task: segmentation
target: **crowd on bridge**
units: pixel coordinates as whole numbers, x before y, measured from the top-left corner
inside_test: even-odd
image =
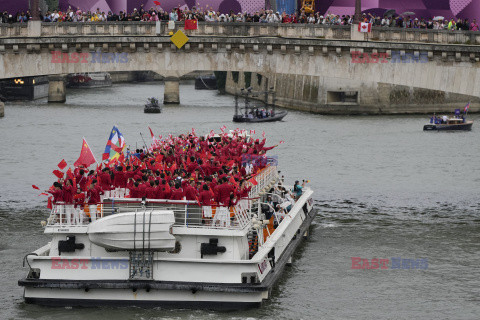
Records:
[[[82,208],[86,202],[90,207],[90,214],[94,216],[97,204],[106,196],[155,199],[188,200],[194,201],[203,206],[218,205],[228,207],[236,205],[239,201],[247,199],[252,186],[257,185],[255,176],[269,164],[266,152],[277,146],[265,147],[266,139],[253,139],[245,132],[238,129],[228,134],[224,132],[219,135],[212,132],[206,136],[196,136],[195,131],[175,137],[170,136],[166,139],[156,139],[152,133],[153,142],[151,147],[123,153],[121,146],[115,146],[119,157],[107,158],[93,170],[88,169],[89,163],[76,162],[76,167],[65,172],[54,171],[58,178],[47,192],[53,195],[53,203],[62,203],[75,208]]]
[[[338,15],[330,13],[324,14],[301,11],[293,14],[281,13],[263,9],[253,13],[239,12],[220,13],[208,8],[195,8],[184,10],[180,8],[175,8],[168,12],[157,6],[147,9],[142,6],[135,8],[131,12],[123,11],[116,13],[111,11],[105,12],[98,9],[94,11],[83,11],[78,8],[76,10],[71,7],[64,11],[55,10],[49,11],[44,14],[40,13],[40,19],[45,22],[86,22],[109,21],[182,21],[188,19],[195,19],[199,21],[216,22],[246,22],[269,23],[292,23],[334,25],[349,25],[353,23],[353,16],[347,15]],[[363,13],[361,21],[372,23],[373,26],[421,29],[433,29],[464,30],[479,31],[479,26],[476,19],[472,21],[460,19],[446,19],[439,17],[420,18],[413,16],[397,15],[379,16]],[[31,19],[30,11],[26,10],[12,14],[5,11],[0,13],[0,23],[25,23]]]

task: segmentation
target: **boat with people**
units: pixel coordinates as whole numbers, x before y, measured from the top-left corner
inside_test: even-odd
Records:
[[[276,93],[272,92],[273,96],[273,102],[270,106],[268,103],[268,93],[270,92],[265,92],[265,100],[266,102],[264,107],[260,107],[250,104],[250,100],[251,88],[241,89],[241,93],[244,97],[244,107],[240,108],[238,104],[238,95],[235,95],[235,113],[233,117],[233,122],[253,123],[264,122],[269,122],[282,121],[283,119],[288,113],[287,111],[276,111],[275,102],[275,94]]]
[[[239,129],[197,136],[194,131],[179,136],[155,137],[151,128],[152,142],[150,147],[126,152],[125,140],[115,126],[107,143],[102,163],[98,165],[84,138],[80,157],[72,168],[68,168],[64,160],[59,164],[60,172],[54,172],[58,179],[48,191],[54,199],[49,198],[50,216],[42,224],[46,235],[52,237],[49,242],[24,257],[28,271],[27,275],[17,283],[24,288],[25,302],[54,306],[95,306],[99,305],[150,306],[219,309],[237,309],[259,306],[272,295],[272,288],[280,278],[286,265],[290,264],[317,213],[312,198],[313,190],[306,185],[307,180],[289,185],[280,177],[276,158],[267,156],[267,152],[277,146],[265,147],[266,139],[255,139],[251,133]],[[89,170],[90,164],[97,169]]]
[[[148,100],[144,107],[144,113],[161,113],[162,109],[159,103],[159,100],[153,97],[148,99],[146,100]]]
[[[471,131],[473,124],[473,120],[467,120],[466,116],[469,109],[469,104],[467,104],[464,109],[464,114],[460,115],[460,109],[456,109],[453,116],[444,115],[442,116],[438,116],[435,114],[431,117],[428,124],[424,125],[423,130],[426,131]]]
[[[67,77],[67,88],[95,88],[112,87],[112,81],[111,77],[109,73],[101,72],[94,73],[83,73],[69,74]]]
[[[286,111],[275,112],[272,108],[272,110],[259,109],[255,108],[244,113],[235,115],[234,114],[233,122],[251,122],[253,123],[258,122],[270,122],[281,121],[289,113]]]

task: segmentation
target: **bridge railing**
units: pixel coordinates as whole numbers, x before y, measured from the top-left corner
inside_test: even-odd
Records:
[[[351,40],[351,26],[333,25],[301,24],[259,23],[234,23],[198,22],[198,30],[188,30],[184,32],[189,36],[211,36],[240,37],[257,37],[262,36],[271,37],[316,39]],[[166,22],[162,21],[159,26],[154,22],[73,22],[51,23],[41,23],[41,37],[104,36],[168,36],[169,30]],[[368,37],[368,41],[403,42],[435,43],[442,44],[480,44],[480,32],[421,29],[413,29],[382,27],[374,27]],[[28,25],[23,23],[0,24],[0,38],[29,37]],[[184,22],[176,22],[176,29],[183,29]]]

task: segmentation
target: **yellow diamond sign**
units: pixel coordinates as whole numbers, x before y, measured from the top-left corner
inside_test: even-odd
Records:
[[[171,37],[171,41],[175,44],[178,49],[182,48],[188,41],[190,39],[180,30],[179,30]]]

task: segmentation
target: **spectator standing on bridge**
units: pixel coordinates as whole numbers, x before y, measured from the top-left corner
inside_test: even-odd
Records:
[[[456,29],[456,24],[453,18],[452,18],[448,24],[447,28],[448,30],[453,31]]]
[[[178,15],[176,9],[175,7],[174,10],[173,8],[169,15],[170,20],[173,21],[178,21]]]
[[[476,20],[477,19],[473,19],[473,21],[470,25],[470,30],[473,31],[479,31],[479,26]]]
[[[28,18],[26,14],[22,11],[18,16],[17,18],[17,22],[24,23],[28,22]]]

